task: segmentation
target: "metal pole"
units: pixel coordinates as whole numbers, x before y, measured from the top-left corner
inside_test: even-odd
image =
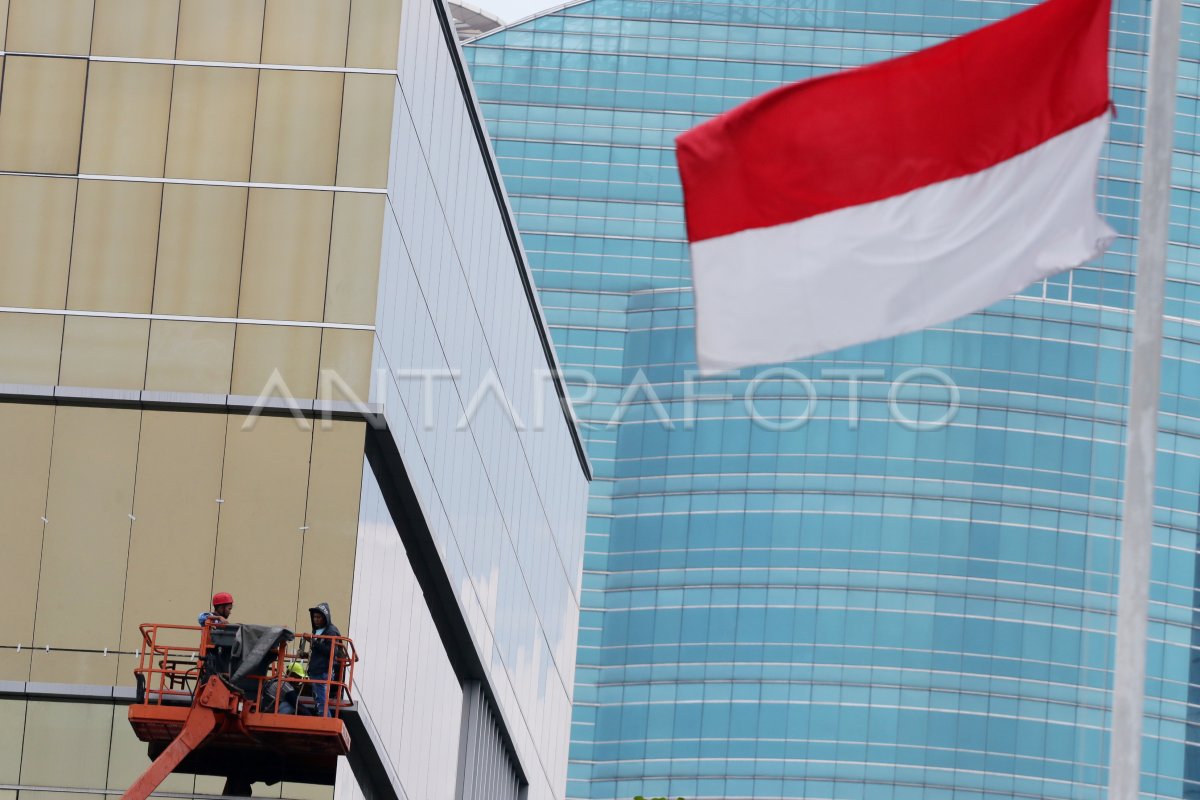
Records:
[[[1108,800],[1137,800],[1139,794],[1146,673],[1146,655],[1162,342],[1162,327],[1177,70],[1182,0],[1154,0],[1152,9],[1143,136],[1143,158],[1134,322],[1132,344],[1116,642]]]

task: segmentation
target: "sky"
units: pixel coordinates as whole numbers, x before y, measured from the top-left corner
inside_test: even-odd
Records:
[[[506,23],[510,23],[526,17],[537,12],[563,4],[564,0],[465,0],[465,1],[498,17]]]

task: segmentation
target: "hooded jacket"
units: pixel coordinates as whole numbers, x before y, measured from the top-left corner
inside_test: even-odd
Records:
[[[327,639],[314,639],[307,669],[309,677],[328,676],[331,660],[331,641]],[[342,636],[340,630],[333,624],[328,603],[323,602],[309,609],[310,615],[314,612],[319,612],[324,616],[326,623],[320,634],[322,636]],[[313,633],[317,635],[317,629],[313,628]]]

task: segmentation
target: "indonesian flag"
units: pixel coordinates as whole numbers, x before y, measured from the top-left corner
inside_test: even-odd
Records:
[[[1110,117],[1107,71],[1108,0],[1047,0],[1037,6],[963,36],[913,54],[776,89],[678,136],[677,145],[693,271],[696,312],[697,360],[705,373],[797,358],[929,327],[984,307],[1046,277],[1078,265],[1102,253],[1115,235],[1094,209],[1097,168]]]

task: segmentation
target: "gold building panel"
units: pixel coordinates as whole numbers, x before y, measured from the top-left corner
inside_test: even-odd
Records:
[[[339,192],[335,197],[324,319],[329,322],[356,324],[374,324],[376,312],[386,196],[373,194]]]
[[[321,337],[321,330],[317,328],[288,327],[277,325],[244,325],[237,325],[231,394],[257,397],[264,394],[274,397],[311,398],[315,396]]]
[[[318,378],[318,398],[323,400],[365,402],[369,399],[374,338],[373,331],[336,329],[324,329],[322,337],[320,372]]]
[[[65,307],[67,281],[76,197],[76,179],[5,175],[0,177],[0,306],[57,309]]]
[[[397,70],[400,24],[403,3],[396,0],[353,0],[350,21],[347,66],[352,67]]]
[[[58,315],[41,315],[6,312],[0,312],[0,340],[6,344],[0,352],[0,383],[26,384],[52,386],[58,379],[63,330],[63,317]]]
[[[344,631],[349,619],[364,455],[365,423],[349,421],[317,422],[314,428],[305,525],[296,624],[298,630],[308,630],[311,624],[306,610],[319,602],[329,602],[339,624]]]
[[[56,411],[44,540],[38,588],[34,643],[53,648],[104,649],[119,641],[133,498],[134,475],[140,414],[136,410],[59,406]],[[82,613],[81,602],[86,602],[86,613]]]
[[[99,788],[105,785],[113,717],[111,705],[35,700],[30,700],[26,715],[20,782],[25,784],[73,788]]]
[[[335,181],[344,75],[340,73],[279,70],[265,70],[261,72],[258,107],[255,122],[252,180],[258,182],[309,185],[332,185]]]
[[[248,181],[250,176],[250,162],[254,132],[255,109],[259,78],[258,71],[249,69],[190,66],[176,67],[167,150],[166,177],[223,181]]]
[[[19,784],[22,745],[26,710],[26,701],[13,699],[0,699],[0,783],[11,784]]]
[[[129,545],[128,568],[131,579],[126,582],[120,645],[122,650],[136,650],[141,642],[138,625],[149,622],[195,625],[198,613],[208,608],[213,588],[213,570],[225,443],[226,419],[222,414],[167,411],[148,411],[143,414],[135,486],[134,521]]]
[[[190,392],[216,394],[229,394],[232,371],[235,325],[231,323],[216,323],[167,320],[153,320],[151,324],[145,388],[150,391]]]
[[[160,314],[230,317],[237,315],[238,299],[246,217],[247,188],[174,184],[164,186],[162,214],[154,288],[153,311]]]
[[[0,403],[0,450],[7,456],[0,460],[0,526],[4,531],[4,558],[0,560],[0,584],[8,588],[9,595],[5,603],[5,645],[32,644],[36,605],[38,572],[41,555],[49,471],[54,414],[54,406],[10,403]],[[0,745],[0,763],[4,760],[3,749]],[[11,782],[0,774],[0,783]],[[0,724],[0,741],[4,734]]]
[[[86,180],[79,185],[67,302],[70,309],[78,310],[150,313],[163,185],[154,183]]]
[[[269,624],[289,624],[294,618],[297,599],[295,594],[303,545],[304,510],[312,434],[291,417],[258,417],[250,430],[242,430],[247,418],[233,415],[228,420],[220,516],[213,586],[216,590],[232,592],[236,599],[237,618]]]
[[[161,0],[96,0],[92,36],[92,55],[131,57],[151,59],[171,59],[175,57],[179,3]]]
[[[242,318],[320,322],[323,315],[332,213],[333,193],[307,190],[253,189],[250,192],[238,314]]]
[[[168,123],[171,99],[173,66],[117,62],[93,62],[88,76],[80,166],[81,173],[150,177],[163,177]]]
[[[142,390],[145,381],[150,320],[144,319],[67,316],[65,322],[60,373],[58,383],[64,386],[132,390]]]
[[[128,711],[126,706],[118,705],[113,707],[112,740],[109,757],[107,779],[107,788],[116,791],[124,791],[137,780],[150,763],[147,750],[147,744],[137,739],[127,717]],[[185,773],[174,773],[167,777],[159,787],[159,792],[193,793],[196,776]],[[223,787],[218,787],[217,792],[221,791]]]
[[[41,58],[8,56],[5,60],[2,90],[0,94],[0,169],[13,171],[73,174],[78,170],[81,125],[84,93],[88,64],[87,60],[64,58]]]
[[[10,0],[5,49],[11,52],[21,52],[41,54],[86,55],[90,53],[90,46],[94,0]]]
[[[267,0],[262,53],[262,63],[269,64],[323,66],[344,66],[346,62],[347,36],[350,14],[350,0]]]
[[[243,63],[258,63],[261,50],[265,0],[181,0],[179,8],[179,25],[177,58],[183,60]]]
[[[388,75],[348,74],[345,79],[345,87],[337,169],[337,183],[341,186],[387,188],[392,135],[393,105],[398,86],[396,79]]]

